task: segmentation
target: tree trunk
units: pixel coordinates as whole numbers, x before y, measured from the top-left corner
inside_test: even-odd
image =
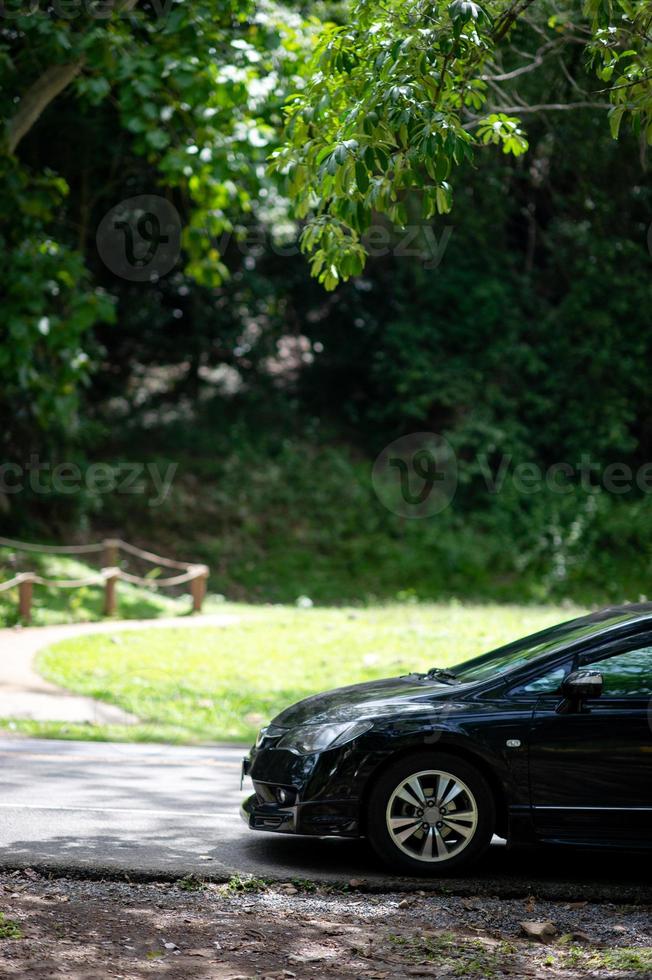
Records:
[[[42,113],[53,100],[64,90],[83,68],[84,58],[80,58],[67,64],[58,64],[47,68],[28,90],[19,103],[17,111],[13,118],[9,121],[7,133],[7,148],[12,155],[22,139],[36,122]],[[129,13],[137,4],[139,0],[107,0],[108,9],[115,8],[115,12],[120,14]]]
[[[54,65],[47,69],[28,90],[21,100],[16,113],[9,123],[7,140],[9,152],[13,154],[22,139],[35,123],[46,108],[70,83],[82,69],[84,60],[80,59],[68,64]]]

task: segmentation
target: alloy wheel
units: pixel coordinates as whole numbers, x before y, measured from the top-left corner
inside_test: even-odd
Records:
[[[389,798],[386,810],[387,829],[394,844],[411,858],[425,862],[443,862],[460,853],[472,841],[478,822],[478,807],[472,792],[460,778],[448,772],[437,770],[422,770],[401,781]]]

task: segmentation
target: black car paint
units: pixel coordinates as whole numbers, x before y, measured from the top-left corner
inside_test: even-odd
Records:
[[[497,833],[514,843],[544,841],[616,846],[646,846],[652,843],[652,733],[649,703],[596,699],[568,712],[560,694],[531,694],[521,690],[532,679],[562,664],[569,671],[600,652],[652,638],[652,604],[603,611],[585,619],[592,635],[560,646],[534,663],[481,683],[453,684],[423,674],[354,685],[311,697],[283,711],[271,724],[287,731],[299,725],[374,718],[374,727],[348,745],[302,757],[278,747],[278,739],[266,739],[252,750],[246,765],[257,792],[244,803],[243,816],[251,828],[313,835],[364,836],[365,801],[374,777],[396,756],[429,748],[456,753],[482,770],[494,791],[498,815]],[[281,786],[295,793],[292,805],[279,805],[274,794]]]

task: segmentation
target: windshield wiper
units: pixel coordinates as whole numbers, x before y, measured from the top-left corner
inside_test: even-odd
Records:
[[[457,683],[458,679],[454,672],[445,669],[437,668],[431,668],[425,676],[429,678],[445,680]]]

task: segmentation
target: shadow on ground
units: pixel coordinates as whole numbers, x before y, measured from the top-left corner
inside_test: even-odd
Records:
[[[578,853],[566,848],[523,849],[513,850],[496,843],[465,877],[399,878],[384,870],[365,841],[347,841],[332,839],[282,838],[265,834],[245,838],[225,854],[223,847],[197,849],[196,860],[188,861],[188,840],[178,847],[178,831],[161,824],[155,839],[143,840],[143,852],[156,846],[156,864],[148,868],[147,854],[138,855],[131,874],[124,867],[134,855],[134,837],[106,834],[85,835],[83,840],[59,835],[36,845],[31,841],[14,840],[11,847],[12,859],[0,854],[0,862],[13,866],[71,870],[76,874],[92,873],[165,880],[190,874],[221,881],[235,874],[305,883],[341,884],[371,891],[424,889],[460,895],[498,895],[504,897],[536,896],[540,898],[571,901],[586,900],[622,903],[650,902],[650,859],[638,854]]]

